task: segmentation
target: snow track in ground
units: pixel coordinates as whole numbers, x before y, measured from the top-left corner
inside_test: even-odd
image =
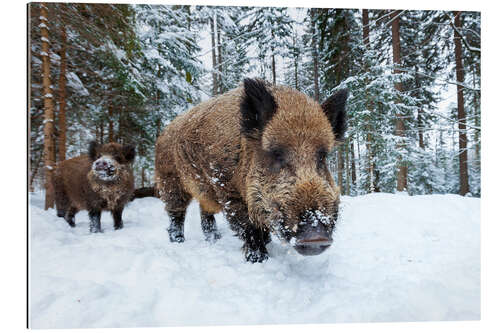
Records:
[[[319,256],[303,257],[274,238],[268,249],[271,257],[263,264],[245,263],[240,249],[243,242],[233,236],[222,216],[215,216],[223,238],[213,245],[205,242],[201,231],[198,205],[194,202],[189,206],[185,229],[186,242],[179,244],[169,243],[166,230],[168,218],[160,201],[153,198],[137,199],[124,209],[124,230],[114,231],[110,213],[103,213],[102,223],[104,232],[100,234],[89,234],[87,212],[79,212],[76,217],[76,228],[70,228],[63,219],[57,218],[54,210],[44,211],[42,195],[38,193],[30,196],[31,231],[30,242],[30,323],[33,328],[127,327],[234,324],[313,323],[441,320],[480,320],[480,200],[452,195],[415,196],[379,194],[342,198],[342,221],[338,224],[332,247]]]

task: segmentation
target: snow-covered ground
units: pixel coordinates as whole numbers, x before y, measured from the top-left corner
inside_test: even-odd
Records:
[[[76,217],[76,228],[71,229],[53,210],[44,211],[42,194],[30,195],[31,232],[30,253],[30,324],[34,328],[123,327],[235,324],[310,323],[400,321],[480,320],[480,199],[449,195],[413,196],[386,194],[373,194],[357,197],[343,197],[342,221],[338,224],[332,247],[317,257],[303,257],[274,238],[269,247],[270,259],[262,264],[245,263],[240,249],[242,242],[233,236],[222,216],[215,216],[223,236],[214,246],[205,242],[201,233],[198,203],[189,206],[185,228],[186,242],[181,244],[169,243],[166,229],[168,218],[160,201],[153,198],[139,199],[129,204],[124,212],[124,229],[114,232],[110,213],[103,213],[103,234],[89,234],[87,212],[79,212]]]

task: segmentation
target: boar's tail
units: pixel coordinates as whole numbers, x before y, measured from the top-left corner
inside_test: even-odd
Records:
[[[159,197],[156,192],[154,188],[155,187],[145,187],[141,188],[135,189],[132,197],[130,201],[134,201],[133,200],[138,198],[153,197]]]

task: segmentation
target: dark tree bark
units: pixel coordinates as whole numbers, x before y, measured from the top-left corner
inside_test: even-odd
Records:
[[[344,152],[343,145],[339,145],[338,147],[337,154],[337,165],[338,185],[340,189],[341,194],[345,194],[345,190],[343,184],[344,161],[344,155],[343,157]]]
[[[55,198],[54,190],[52,185],[53,169],[55,165],[54,128],[54,116],[53,97],[51,88],[50,67],[50,45],[48,25],[48,11],[45,3],[41,3],[41,13],[40,11],[41,22],[40,26],[42,41],[42,61],[43,81],[42,85],[43,89],[44,111],[44,148],[43,152],[44,160],[44,176],[46,193],[45,194],[45,210],[54,207]]]
[[[422,122],[423,109],[419,107],[417,114],[417,127],[418,139],[419,147],[423,150],[425,150],[424,136],[423,121]],[[420,84],[418,70],[418,66],[415,70],[415,80],[416,88],[420,90]]]
[[[108,142],[113,142],[114,140],[114,132],[113,113],[113,106],[111,103],[108,108]]]
[[[367,127],[366,125],[367,133],[366,138],[367,160],[367,164],[368,166],[367,171],[369,190],[369,192],[373,192],[376,186],[374,183],[374,172],[375,168],[374,157],[374,153],[372,143],[372,134],[373,130],[371,122],[367,122]],[[363,9],[362,12],[363,36],[363,42],[367,53],[370,48],[370,42],[369,35],[370,31],[369,26],[369,17],[367,9]],[[367,108],[371,114],[374,112],[373,102],[370,96],[367,96]],[[368,64],[364,64],[365,72],[369,70]]]
[[[319,94],[319,73],[318,56],[317,47],[316,24],[316,9],[312,8],[311,11],[312,34],[312,41],[311,39],[313,54],[313,68],[314,90],[314,96],[315,100],[319,102],[320,97]]]
[[[217,60],[216,53],[215,36],[215,32],[214,17],[210,17],[209,22],[210,20],[211,36],[211,42],[212,50],[211,48],[212,56],[212,67],[213,65],[212,72],[212,92],[213,96],[217,95],[218,89],[218,84],[217,80],[218,76],[216,70],[217,72]]]
[[[355,156],[354,145],[351,141],[350,149],[351,157],[351,175],[352,185],[355,186],[356,186],[356,178],[357,180],[356,171],[356,165]]]
[[[454,25],[456,29],[454,29],[455,58],[456,66],[456,76],[458,84],[457,87],[457,98],[459,141],[459,162],[460,186],[459,195],[466,195],[469,191],[468,166],[467,153],[467,145],[466,122],[466,115],[464,105],[463,87],[462,85],[464,81],[464,72],[462,58],[462,50],[461,37],[457,31],[462,27],[460,16],[461,12],[454,11]]]
[[[223,61],[222,56],[221,32],[221,29],[219,21],[219,18],[216,14],[217,39],[217,43],[218,59],[217,71],[218,69],[218,81],[217,79],[218,85],[218,90],[221,95],[223,92],[222,79],[223,81],[222,74],[222,65]]]
[[[398,68],[401,63],[400,32],[400,21],[399,17],[400,11],[394,11],[391,13],[392,25],[392,43],[394,72],[396,74],[398,74],[402,71]],[[400,157],[399,160],[399,164],[397,172],[397,191],[405,191],[407,188],[407,166],[403,164]],[[405,137],[405,126],[402,114],[398,111],[396,114],[396,125],[395,134],[401,137]],[[401,81],[396,81],[394,85],[396,90],[400,92],[403,90]],[[398,144],[398,148],[401,152],[404,148],[404,144]]]
[[[67,39],[66,28],[63,22],[61,29],[61,38],[60,61],[60,66],[59,89],[59,101],[58,124],[59,122],[58,148],[59,160],[66,160],[66,134],[67,130],[66,117],[66,78],[67,64],[66,47]]]

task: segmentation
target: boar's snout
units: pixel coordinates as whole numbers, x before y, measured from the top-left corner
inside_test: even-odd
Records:
[[[101,157],[95,161],[94,162],[92,167],[94,171],[98,176],[100,178],[103,180],[113,180],[116,175],[116,167],[114,161],[109,158],[105,157]]]
[[[325,225],[324,216],[320,213],[308,211],[303,216],[299,225],[296,236],[296,240],[294,246],[295,250],[302,255],[308,256],[317,255],[326,250],[332,244],[331,229],[329,232]]]

